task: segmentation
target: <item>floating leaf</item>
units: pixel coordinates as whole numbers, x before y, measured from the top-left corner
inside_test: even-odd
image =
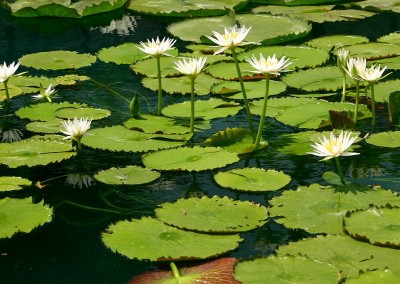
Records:
[[[382,36],[377,39],[377,42],[381,42],[395,44],[400,44],[400,32],[396,32],[386,35]]]
[[[309,46],[325,50],[325,51],[329,51],[333,49],[337,49],[342,47],[346,47],[352,45],[369,42],[368,38],[364,36],[356,35],[330,35],[328,36],[318,37],[307,42],[305,43]]]
[[[71,69],[75,69],[84,67],[89,66],[96,61],[96,57],[92,55],[88,54],[82,54],[72,51],[59,50],[57,51],[39,52],[25,55],[19,59],[21,65],[37,69],[52,70]]]
[[[383,208],[371,207],[366,210],[351,212],[344,219],[344,227],[346,232],[355,238],[366,240],[372,244],[396,246],[400,246],[400,237],[398,229],[400,226],[399,218],[400,208]]]
[[[120,221],[115,224],[109,226],[106,231],[102,234],[102,239],[106,246],[113,251],[132,259],[135,258],[142,260],[159,261],[184,260],[191,259],[204,259],[216,256],[237,248],[238,244],[242,239],[237,235],[210,235],[191,232],[169,226],[155,219],[147,217],[137,220],[133,219],[130,221]]]
[[[157,59],[153,57],[151,57],[138,61],[134,61],[136,62],[129,67],[136,73],[144,75],[147,77],[158,78]],[[179,55],[177,49],[173,49],[167,52],[173,56],[164,56],[160,57],[161,77],[171,76],[175,76],[179,75],[179,71],[173,68],[174,62],[178,60],[175,56]]]
[[[23,107],[17,110],[15,113],[19,118],[24,119],[28,119],[32,121],[53,121],[57,118],[56,113],[59,109],[66,108],[71,108],[76,109],[81,108],[85,108],[88,106],[84,104],[66,102],[60,103],[54,103],[46,102],[44,103],[36,104]]]
[[[105,170],[100,171],[94,175],[94,178],[102,182],[107,184],[118,185],[135,185],[148,183],[153,181],[160,177],[160,173],[144,168],[137,166],[129,166],[121,168],[112,168]]]
[[[31,139],[10,143],[0,143],[0,163],[8,166],[12,168],[23,166],[28,166],[45,165],[67,159],[75,155],[77,153],[72,151],[72,145],[70,142],[66,143],[54,140],[50,137],[43,136],[39,139],[31,138]]]
[[[123,44],[102,49],[98,52],[97,57],[102,61],[108,63],[112,62],[118,64],[132,64],[144,58],[144,57],[148,55],[139,49],[137,44],[131,43],[123,43]]]
[[[221,284],[225,283],[234,284],[240,284],[233,277],[233,266],[237,263],[237,259],[225,257],[204,263],[195,265],[192,265],[178,269],[179,273],[179,284],[190,284],[195,282],[202,283],[207,283],[211,282],[214,284]],[[147,271],[138,276],[131,279],[127,284],[155,284],[157,283],[172,284],[177,281],[176,276],[174,276],[171,270],[165,271]]]
[[[23,94],[23,90],[20,88],[16,86],[10,84],[6,87],[8,87],[9,95],[10,98],[12,98],[20,95]],[[5,101],[7,97],[6,94],[4,87],[4,84],[1,84],[0,87],[0,102]]]
[[[270,202],[271,207],[270,212],[270,217],[282,217],[275,220],[280,223],[289,228],[300,228],[312,233],[344,234],[342,228],[342,220],[347,211],[369,208],[370,204],[378,206],[384,206],[388,204],[392,206],[398,206],[400,203],[400,198],[392,192],[383,189],[350,185],[340,187],[322,186],[317,184],[313,184],[308,187],[299,186],[296,191],[284,191],[281,196],[273,198]]]
[[[383,1],[375,0],[366,0],[359,3],[352,3],[353,6],[363,9],[373,11],[380,12],[387,11],[391,11],[396,13],[400,13],[400,9],[397,0],[387,0]]]
[[[198,198],[180,199],[173,203],[165,203],[155,210],[157,218],[161,221],[172,226],[193,231],[219,233],[240,232],[248,231],[260,227],[265,224],[268,217],[267,209],[263,206],[247,201],[236,201],[226,197],[222,198],[215,196],[211,198],[207,197]]]
[[[54,120],[44,121],[34,121],[27,124],[25,125],[26,129],[33,132],[50,134],[53,133],[59,133],[61,128],[61,120],[59,119],[52,119]]]
[[[24,186],[29,186],[33,183],[27,179],[19,177],[13,176],[1,176],[0,179],[0,192],[5,191],[21,190]]]
[[[260,168],[242,168],[238,169],[234,169],[224,172],[219,172],[213,176],[215,180],[220,186],[231,188],[235,190],[244,191],[262,192],[267,191],[275,191],[281,189],[288,184],[291,180],[290,176],[287,175],[280,171],[272,170],[267,170]]]
[[[58,81],[54,78],[49,78],[41,76],[42,77],[26,76],[14,76],[9,79],[9,83],[18,87],[25,93],[39,93],[40,89],[40,85],[41,85],[46,88],[51,84],[54,87],[58,85]]]
[[[43,204],[36,204],[32,203],[31,198],[19,199],[6,197],[6,198],[0,200],[0,218],[1,222],[0,231],[0,238],[10,238],[17,233],[28,233],[40,226],[52,220],[52,209]]]
[[[332,265],[316,261],[302,257],[296,257],[288,256],[280,257],[272,255],[266,258],[260,258],[248,261],[243,261],[238,263],[235,268],[235,278],[243,283],[323,283],[339,283],[340,277],[339,269]]]
[[[72,119],[76,117],[79,118],[88,118],[94,120],[98,120],[104,118],[105,118],[111,115],[111,111],[107,109],[103,109],[90,107],[82,107],[78,108],[74,107],[64,107],[56,110],[55,113],[56,116],[63,119]]]
[[[142,152],[162,149],[180,146],[186,143],[186,141],[192,136],[189,134],[176,135],[158,134],[150,134],[127,129],[126,127],[120,126],[111,126],[113,127],[98,128],[88,131],[86,135],[82,139],[82,144],[93,148],[114,151],[137,152]]]
[[[346,47],[350,52],[351,56],[358,57],[362,57],[368,60],[373,60],[387,57],[391,57],[400,55],[399,46],[395,44],[384,43],[374,42],[369,42],[367,43],[363,43],[350,46]]]
[[[359,274],[361,275],[357,278],[353,278],[346,280],[346,283],[351,284],[366,284],[387,283],[400,283],[400,275],[395,274],[389,270],[385,269],[386,270],[379,270],[369,271]]]
[[[124,122],[124,126],[129,129],[140,131],[147,133],[172,134],[184,134],[189,132],[189,127],[181,125],[177,119],[169,118],[169,117],[144,114],[137,118],[132,118]]]
[[[369,144],[380,147],[396,148],[400,147],[400,131],[387,131],[389,132],[374,133],[369,136],[365,141]]]
[[[185,147],[174,149],[170,149],[146,154],[142,156],[142,161],[144,165],[150,168],[161,170],[192,171],[199,171],[220,168],[238,161],[239,159],[236,153],[232,153],[218,147],[200,147],[196,146],[194,147]]]
[[[375,100],[378,102],[389,102],[389,98],[390,94],[399,90],[400,88],[400,80],[388,80],[390,81],[381,82],[377,83],[374,88],[375,88]]]

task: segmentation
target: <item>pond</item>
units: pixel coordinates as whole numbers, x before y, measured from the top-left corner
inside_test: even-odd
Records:
[[[27,55],[64,50],[92,56],[96,61],[81,68],[34,68],[38,64],[52,60],[48,54],[31,64],[23,61],[17,72],[28,72],[20,76],[47,77],[34,83],[21,83],[22,92],[12,96],[10,103],[6,103],[4,87],[0,87],[0,130],[0,177],[19,177],[24,180],[19,186],[0,179],[0,200],[29,199],[31,203],[51,210],[51,218],[26,233],[7,234],[0,229],[0,269],[3,283],[125,283],[144,272],[159,269],[169,269],[170,260],[175,261],[178,267],[196,264],[203,258],[209,260],[230,257],[242,261],[271,256],[280,248],[282,260],[285,253],[296,259],[303,253],[306,257],[328,265],[344,277],[336,282],[358,277],[368,270],[383,270],[387,268],[398,278],[400,273],[394,264],[400,260],[398,222],[389,223],[392,232],[382,236],[364,236],[349,225],[359,212],[384,215],[400,206],[397,195],[400,190],[398,89],[399,45],[400,16],[396,13],[382,11],[350,21],[311,21],[312,29],[286,43],[284,36],[272,46],[304,47],[322,51],[327,57],[314,65],[307,65],[306,61],[320,60],[300,54],[291,58],[298,68],[270,80],[271,93],[262,137],[269,142],[257,152],[250,152],[246,143],[235,148],[240,152],[230,163],[230,155],[207,160],[203,163],[175,168],[168,163],[185,155],[181,152],[167,153],[157,160],[165,162],[167,169],[150,161],[152,154],[163,153],[162,148],[179,149],[209,149],[202,143],[221,130],[227,136],[219,143],[214,135],[215,144],[226,148],[248,129],[248,121],[241,97],[232,97],[242,93],[227,83],[219,89],[201,77],[196,78],[202,92],[205,84],[211,88],[195,97],[197,101],[222,100],[211,107],[207,106],[195,121],[196,130],[192,137],[187,132],[163,136],[161,132],[177,126],[184,115],[184,127],[188,128],[189,113],[181,114],[179,104],[190,102],[190,84],[171,80],[176,74],[163,77],[163,115],[176,116],[173,124],[149,134],[151,138],[124,137],[119,127],[137,131],[140,119],[131,117],[130,102],[137,95],[143,117],[156,112],[158,103],[156,77],[152,74],[155,60],[142,57],[138,48],[125,49],[140,59],[120,64],[104,58],[112,54],[114,48],[151,39],[169,37],[177,39],[172,55],[187,56],[191,53],[198,55],[189,42],[170,34],[171,25],[192,20],[175,17],[152,16],[123,8],[78,19],[50,17],[13,17],[8,10],[0,10],[0,61],[8,64]],[[348,78],[347,105],[340,103],[341,83],[331,86],[331,76],[326,79],[324,87],[308,88],[295,75],[310,77],[306,72],[329,66],[336,71],[336,51],[315,40],[335,35],[350,35],[372,43],[395,45],[394,53],[383,53],[381,46],[373,47],[361,55],[389,67],[385,74],[390,74],[375,85],[377,126],[371,127],[370,100],[365,99],[365,88],[361,88],[360,118],[355,127],[351,122],[345,126],[359,137],[353,148],[359,155],[339,158],[346,185],[339,185],[335,159],[325,161],[306,153],[312,151],[310,139],[329,135],[334,123],[342,126],[351,119],[354,106],[355,84]],[[130,220],[156,220],[162,216],[158,209],[172,206],[171,210],[187,216],[200,200],[214,200],[221,207],[236,207],[227,219],[241,219],[241,205],[265,210],[263,217],[254,221],[250,230],[204,230],[211,243],[221,237],[241,239],[236,246],[188,261],[186,256],[170,257],[156,254],[158,243],[135,241],[121,237],[120,243],[107,235],[117,235],[117,225],[131,225]],[[82,150],[69,148],[51,162],[41,162],[44,154],[29,154],[31,145],[10,150],[9,145],[41,136],[48,142],[71,146],[71,142],[52,135],[60,135],[61,119],[57,117],[57,125],[36,123],[43,120],[31,118],[66,110],[64,118],[88,111],[88,116],[93,118],[90,129],[82,140]],[[324,248],[314,256],[305,247],[289,248],[288,244],[299,243],[305,238],[314,241],[329,237],[337,238],[339,244],[368,252],[376,260],[373,264],[350,255],[343,255],[346,261],[336,262],[324,255]],[[249,94],[262,93],[250,98],[253,125],[258,128],[265,84],[263,78],[249,73],[250,65],[241,65],[247,86],[260,82]],[[212,64],[204,73],[215,75],[216,85],[221,84],[219,76],[236,72],[234,63],[228,60],[229,68],[218,64],[230,57],[212,59],[215,49],[204,54]],[[212,219],[213,209],[208,209],[182,227],[184,232],[201,231],[194,223],[203,228]],[[53,82],[57,92],[51,103],[31,97],[40,92],[38,82]],[[0,203],[0,223],[7,224],[14,213],[28,217],[31,207],[24,212],[5,212],[6,204]],[[259,184],[267,189],[251,191],[241,188],[237,175],[251,181],[246,185]],[[261,278],[246,282],[246,267],[237,278],[245,283],[263,283],[264,265],[256,268]],[[253,3],[235,15],[250,14],[253,8],[262,9],[265,5]],[[148,222],[142,235],[151,240],[154,227]],[[210,152],[193,152],[191,160],[207,158]],[[226,177],[220,175],[236,169],[256,169],[261,171],[238,172]],[[14,128],[15,141],[7,141],[5,132]],[[187,242],[181,239],[173,243],[177,250]],[[328,115],[330,109],[338,111],[337,121]],[[266,173],[279,176],[280,182],[268,175],[264,181],[260,180]],[[195,240],[187,246],[196,246],[208,242]],[[29,155],[33,157],[26,164],[18,162]],[[393,44],[378,40],[389,35]],[[249,45],[246,53],[263,46]],[[356,54],[356,44],[350,43],[350,52]],[[233,80],[239,89],[237,75],[223,81]],[[175,227],[162,228],[167,236]],[[284,85],[283,91],[275,91],[277,83]],[[176,203],[195,199],[193,205]],[[315,112],[315,117],[304,116],[308,112]],[[74,60],[66,55],[61,61]],[[51,107],[65,102],[65,107]],[[354,8],[349,6],[339,6],[345,10]],[[365,223],[375,222],[370,216]],[[214,114],[215,109],[227,112]],[[284,264],[293,267],[299,264],[294,263]],[[164,63],[171,58],[162,56]],[[248,36],[258,27],[254,25]],[[382,255],[390,260],[381,261]],[[97,110],[80,110],[87,107]],[[177,143],[172,146],[161,143]],[[207,35],[212,36],[212,28]]]

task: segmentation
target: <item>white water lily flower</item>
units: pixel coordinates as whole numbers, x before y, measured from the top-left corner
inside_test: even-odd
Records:
[[[62,139],[64,140],[69,139],[71,139],[75,140],[79,142],[85,133],[89,130],[91,123],[92,119],[82,118],[78,120],[75,116],[74,120],[62,121],[62,126],[65,128],[59,130],[66,135],[68,135]]]
[[[348,50],[344,48],[340,48],[337,52],[337,64],[339,68],[339,70],[343,73],[345,73],[346,72],[343,66],[347,64],[346,63],[349,57],[349,50]]]
[[[346,61],[346,65],[344,66],[342,65],[346,73],[353,79],[359,81],[363,79],[360,76],[360,72],[363,72],[366,68],[366,60],[365,58],[351,57]]]
[[[270,75],[280,75],[280,72],[286,72],[291,71],[286,69],[292,62],[284,56],[279,60],[277,58],[275,54],[271,57],[269,55],[267,59],[263,58],[265,57],[260,53],[260,57],[258,60],[253,54],[251,59],[246,57],[246,61],[251,64],[251,66],[257,71],[251,71],[249,72],[256,73],[260,73],[265,75],[269,74]]]
[[[249,32],[251,28],[247,28],[244,26],[240,28],[236,26],[233,27],[229,29],[225,28],[224,30],[224,34],[221,34],[215,31],[213,31],[213,36],[205,36],[209,39],[215,43],[219,46],[221,46],[222,47],[213,54],[218,54],[223,52],[227,49],[232,49],[238,46],[246,45],[247,44],[252,44],[249,42],[243,42],[243,41]]]
[[[357,155],[360,153],[352,152],[345,152],[354,142],[358,136],[351,137],[353,132],[348,132],[342,130],[337,138],[331,131],[329,139],[323,135],[323,139],[319,138],[320,143],[314,143],[314,145],[310,145],[316,150],[313,152],[308,152],[308,153],[316,156],[325,157],[320,161],[327,160],[341,156],[350,156]]]
[[[12,62],[8,67],[5,61],[3,65],[0,64],[0,83],[2,83],[8,81],[9,78],[14,75],[14,74],[20,65],[19,61],[18,63]]]
[[[358,76],[363,80],[371,84],[373,84],[379,80],[383,78],[382,76],[387,67],[387,66],[381,69],[380,65],[376,66],[377,65],[374,65],[369,68],[366,68],[366,67],[363,69],[358,71]],[[385,77],[388,75],[384,76]]]
[[[207,59],[206,57],[201,57],[199,58],[190,58],[187,60],[185,59],[174,62],[175,65],[174,68],[183,74],[184,74],[193,79],[197,77],[201,72],[203,69]]]
[[[143,47],[138,47],[140,50],[152,56],[158,57],[162,55],[171,56],[167,53],[167,51],[172,49],[174,44],[177,41],[169,38],[165,38],[165,37],[160,41],[158,37],[157,36],[156,40],[152,39],[151,41],[147,39],[147,43],[141,42],[140,41],[140,45]]]
[[[46,99],[50,102],[52,102],[51,96],[52,97],[55,93],[55,89],[52,88],[52,84],[51,83],[45,91],[41,86],[41,88],[40,93],[36,95],[33,95],[32,98],[37,99]]]

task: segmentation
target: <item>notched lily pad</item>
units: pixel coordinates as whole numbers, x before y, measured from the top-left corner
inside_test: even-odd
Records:
[[[66,102],[60,103],[54,103],[47,102],[26,106],[19,109],[14,113],[20,118],[23,119],[28,119],[32,121],[53,121],[57,118],[56,113],[59,109],[66,108],[71,108],[76,109],[81,108],[85,108],[88,106],[84,104]]]
[[[267,209],[263,206],[247,201],[236,201],[226,197],[222,198],[215,196],[211,198],[207,197],[198,198],[180,199],[173,203],[165,203],[155,210],[157,218],[161,221],[172,226],[193,231],[204,232],[222,233],[241,232],[248,231],[262,226],[266,221],[268,217]]]
[[[380,147],[395,148],[396,148],[400,147],[400,131],[387,131],[389,132],[374,133],[369,136],[365,141],[369,144]]]
[[[82,107],[78,108],[74,107],[64,107],[56,110],[55,113],[56,116],[63,119],[72,119],[75,117],[81,118],[79,117],[88,118],[94,120],[98,120],[104,118],[105,118],[111,115],[111,111],[107,109],[103,109],[90,107]]]
[[[107,184],[118,185],[136,185],[148,183],[154,181],[160,177],[160,173],[155,171],[137,166],[129,166],[121,168],[112,168],[105,170],[103,170],[94,175],[94,178],[102,182]]]
[[[140,220],[134,219],[130,221],[120,221],[115,224],[110,225],[102,235],[102,240],[106,246],[113,251],[132,259],[136,258],[141,260],[160,261],[185,260],[192,259],[204,259],[223,254],[236,248],[242,240],[239,235],[209,235],[182,230],[174,227],[169,226],[155,219],[148,217],[144,217]]]
[[[0,192],[4,191],[8,191],[19,190],[25,187],[29,186],[33,183],[27,179],[21,177],[11,176],[1,176],[0,179]]]
[[[346,47],[352,45],[369,42],[369,39],[367,37],[358,35],[328,35],[330,36],[319,37],[306,42],[306,45],[325,50],[325,51],[329,51],[333,49],[337,49],[342,47]]]
[[[373,60],[390,57],[396,56],[400,55],[399,46],[395,44],[384,43],[374,42],[369,42],[367,43],[363,43],[350,46],[346,47],[349,51],[350,55],[356,57],[362,57],[368,60]]]
[[[139,45],[132,43],[123,43],[123,44],[102,49],[97,53],[97,57],[102,61],[108,63],[112,62],[118,64],[132,64],[144,58],[147,54],[142,51],[137,47]]]

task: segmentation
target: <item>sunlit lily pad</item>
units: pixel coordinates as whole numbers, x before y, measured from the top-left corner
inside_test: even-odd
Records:
[[[147,14],[160,16],[181,17],[190,17],[213,16],[222,15],[226,14],[226,9],[232,9],[239,10],[248,4],[249,0],[235,0],[231,1],[225,0],[187,0],[183,1],[165,0],[154,0],[150,1],[131,1],[127,9],[137,12]]]
[[[384,189],[349,185],[337,188],[328,186],[322,186],[317,184],[313,184],[308,187],[300,186],[296,191],[284,191],[281,196],[273,198],[270,202],[270,217],[277,217],[276,222],[280,223],[289,228],[300,228],[312,233],[344,234],[342,227],[342,221],[347,211],[362,209],[367,209],[372,204],[379,206],[384,206],[388,204],[395,206],[400,205],[400,198],[394,193]]]
[[[111,115],[111,111],[107,109],[103,109],[90,107],[78,107],[80,108],[72,107],[64,107],[56,110],[55,115],[60,118],[65,119],[72,119],[75,117],[81,118],[79,117],[88,118],[94,120],[105,118]]]
[[[232,153],[218,147],[200,147],[197,146],[193,147],[186,147],[174,149],[170,149],[149,153],[142,156],[142,162],[147,167],[159,170],[190,171],[199,171],[220,168],[238,161],[239,159],[236,153]]]
[[[114,151],[137,152],[141,152],[168,148],[180,146],[186,143],[186,141],[192,136],[189,134],[176,135],[158,134],[150,134],[127,129],[126,127],[120,126],[111,126],[113,127],[98,128],[88,131],[86,135],[82,139],[82,144],[93,148]]]
[[[58,85],[58,81],[54,78],[49,78],[41,76],[42,77],[24,76],[14,76],[9,79],[9,83],[18,87],[25,93],[39,93],[40,89],[40,85],[41,85],[46,88],[51,84],[53,88]]]
[[[387,11],[391,11],[396,13],[400,13],[400,9],[397,0],[387,0],[383,1],[377,0],[365,0],[360,2],[354,3],[351,4],[357,7],[367,10],[379,12]]]
[[[267,170],[260,168],[237,168],[239,169],[234,169],[224,172],[219,172],[213,176],[215,180],[220,186],[231,188],[235,190],[244,191],[251,191],[258,192],[271,191],[275,191],[281,189],[287,185],[291,180],[290,176],[287,175],[280,171],[272,170]]]
[[[363,273],[362,272],[358,278],[353,278],[346,280],[346,283],[351,284],[366,284],[387,283],[400,283],[400,275],[396,274],[389,270],[385,269],[386,270],[381,270],[367,271]]]
[[[280,257],[272,255],[266,258],[257,258],[253,260],[239,262],[235,267],[235,278],[243,283],[339,283],[340,276],[339,269],[332,265],[316,261],[303,257],[284,256]]]
[[[88,54],[82,54],[74,51],[58,50],[60,51],[39,52],[25,55],[19,59],[21,65],[38,69],[51,70],[72,69],[76,69],[92,65],[96,61],[96,57],[92,55]]]
[[[396,56],[400,55],[399,46],[395,44],[386,43],[372,42],[363,43],[350,46],[346,47],[351,55],[351,56],[360,57],[366,58],[367,60],[371,60],[389,57]]]
[[[371,207],[366,210],[352,212],[348,214],[344,220],[344,227],[347,233],[357,239],[361,239],[369,241],[372,244],[396,246],[400,246],[400,233],[399,235],[400,221],[399,216],[400,208],[389,208],[385,207],[383,208]]]
[[[266,13],[274,15],[287,15],[291,17],[298,18],[312,22],[321,23],[325,22],[348,21],[361,20],[372,16],[376,14],[371,12],[361,10],[349,9],[335,9],[335,5],[313,6],[301,6],[289,7],[274,5],[270,5],[268,6],[261,6],[251,10],[255,13]],[[310,1],[303,1],[305,5],[311,4]],[[335,2],[334,0],[329,2]]]
[[[357,241],[347,236],[332,235],[325,236],[319,236],[295,242],[292,242],[287,245],[280,246],[277,252],[279,256],[289,255],[306,257],[319,262],[332,264],[341,270],[342,277],[347,278],[357,278],[361,271],[380,269],[383,270],[388,268],[399,273],[399,269],[398,264],[400,260],[400,251],[393,249],[376,246],[363,242]]]
[[[131,259],[158,261],[185,260],[190,259],[204,259],[216,256],[227,252],[237,248],[242,239],[237,235],[209,235],[182,230],[174,227],[169,226],[153,218],[145,217],[139,220],[132,219],[131,221],[120,221],[115,224],[109,226],[102,235],[102,239],[106,246],[113,251],[123,255]]]
[[[142,131],[146,133],[150,133],[173,134],[184,134],[189,132],[188,126],[183,126],[178,120],[168,117],[145,114],[137,118],[132,118],[124,122],[124,127],[135,130]]]
[[[147,77],[158,78],[157,61],[154,57],[150,57],[139,61],[135,61],[135,63],[130,65],[130,68],[136,73],[144,75]],[[172,56],[164,56],[160,57],[161,76],[164,77],[168,76],[179,75],[179,71],[173,68],[174,62],[178,60],[178,58],[174,57],[178,55],[178,49],[173,49],[167,52]]]
[[[222,198],[215,196],[211,198],[207,197],[198,198],[180,199],[173,203],[165,203],[155,210],[157,218],[161,221],[172,226],[193,231],[218,233],[237,232],[242,232],[251,230],[262,226],[266,221],[268,217],[267,209],[263,206],[247,201],[236,201],[226,197]]]
[[[20,118],[23,119],[28,119],[32,121],[53,121],[57,118],[56,113],[59,109],[66,108],[70,108],[74,109],[81,108],[85,108],[88,106],[84,104],[66,102],[60,103],[52,103],[47,102],[26,106],[19,109],[14,113]]]
[[[394,44],[400,44],[400,32],[395,32],[393,33],[392,33],[382,36],[377,39],[378,42],[382,42]]]
[[[0,214],[1,218],[0,234],[0,238],[10,238],[17,233],[28,233],[40,226],[52,220],[53,210],[48,206],[40,203],[36,204],[33,203],[31,198],[20,199],[7,197],[0,200]]]
[[[45,136],[39,139],[33,138],[11,143],[0,143],[0,163],[8,166],[12,168],[23,166],[30,166],[45,165],[67,159],[75,155],[77,153],[72,151],[72,145],[69,141],[64,143],[49,137],[48,140]]]
[[[101,49],[96,56],[102,61],[108,63],[112,62],[118,64],[132,64],[144,58],[147,54],[142,51],[137,47],[138,45],[133,43],[124,43],[120,45]]]
[[[52,119],[54,120],[42,121],[33,121],[29,123],[26,124],[25,128],[30,131],[40,133],[44,133],[48,134],[55,133],[59,133],[62,124],[60,119]]]
[[[107,184],[120,185],[135,185],[148,183],[153,181],[160,177],[160,173],[155,171],[137,166],[129,166],[121,168],[112,168],[105,170],[103,170],[94,175],[94,178],[102,182]]]
[[[276,117],[282,112],[287,109],[292,108],[300,107],[305,105],[318,103],[318,99],[314,98],[300,97],[284,97],[280,98],[269,98],[268,101],[266,113],[266,116],[272,117]],[[264,103],[264,100],[253,100],[250,105],[251,113],[255,115],[261,115]]]
[[[366,141],[367,143],[375,146],[392,148],[396,148],[400,147],[400,131],[387,131],[389,132],[374,133],[370,135]]]
[[[206,100],[199,100],[195,101],[195,117],[203,119],[208,120],[230,116],[237,114],[242,108],[239,104],[225,101],[220,99],[212,99]],[[190,117],[190,101],[184,101],[186,102],[173,104],[165,107],[162,111],[164,115],[172,117]]]
[[[396,56],[394,57],[390,57],[376,60],[370,61],[367,63],[370,65],[374,65],[378,66],[379,65],[382,67],[386,66],[388,68],[386,69],[395,70],[399,70],[400,68],[400,56]],[[388,72],[386,71],[383,76],[385,76]]]
[[[369,42],[369,40],[367,37],[358,35],[328,35],[330,36],[325,36],[316,38],[306,42],[306,45],[322,49],[328,51],[339,48],[357,44]]]
[[[389,98],[391,93],[398,91],[400,88],[400,80],[391,80],[383,82],[378,82],[375,86],[375,100],[378,102],[389,102]]]
[[[18,96],[22,94],[23,94],[23,90],[20,88],[16,86],[10,84],[8,85],[9,97],[12,98]],[[6,93],[3,84],[0,84],[0,102],[6,100]]]
[[[11,176],[1,176],[0,179],[0,192],[4,191],[8,191],[19,190],[23,188],[24,187],[29,186],[33,183],[27,179],[21,177]]]
[[[203,41],[212,45],[216,45],[203,36],[207,35],[211,36],[213,30],[223,34],[224,27],[233,27],[237,22],[242,26],[253,27],[246,38],[246,41],[253,42],[260,42],[265,45],[279,43],[303,37],[307,35],[311,29],[307,22],[297,19],[292,19],[285,17],[271,16],[269,15],[243,14],[241,15],[236,15],[235,20],[228,16],[207,18],[201,18],[189,19],[171,24],[167,28],[169,32],[183,40],[199,43]],[[268,26],[268,30],[264,28]]]

